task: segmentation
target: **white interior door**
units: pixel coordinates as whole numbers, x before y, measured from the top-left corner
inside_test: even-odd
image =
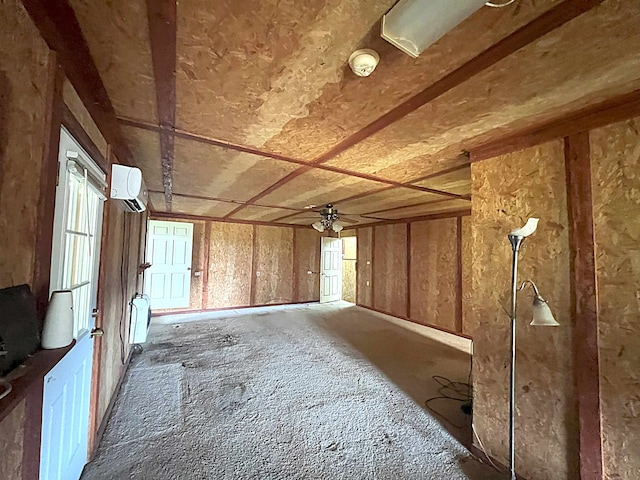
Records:
[[[151,266],[145,273],[144,292],[150,297],[150,305],[152,309],[185,308],[189,306],[190,299],[191,266],[192,254],[193,224],[189,223],[151,220],[149,226],[146,257]]]
[[[341,247],[342,243],[339,238],[326,237],[322,237],[321,253],[320,294],[320,303],[336,301],[341,299],[342,285],[342,262]]]
[[[43,406],[40,475],[40,480],[78,480],[87,460],[89,424],[89,412],[92,377],[93,341],[90,333],[94,325],[93,311],[96,307],[98,274],[104,193],[106,186],[104,174],[68,133],[63,129],[61,133],[59,156],[59,174],[55,205],[50,290],[72,290],[73,301],[75,345],[55,367],[45,376]]]

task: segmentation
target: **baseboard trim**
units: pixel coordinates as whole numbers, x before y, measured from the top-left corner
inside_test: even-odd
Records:
[[[93,460],[96,454],[113,408],[124,380],[126,374],[130,364],[133,352],[133,348],[131,347],[128,355],[121,370],[121,373],[113,393],[100,424],[93,443],[94,447],[89,456],[88,461]]]
[[[253,308],[272,307],[290,305],[312,304],[319,303],[318,299],[309,301],[291,302],[267,304],[249,305],[239,306],[223,307],[207,309],[177,310],[168,310],[152,311],[151,316],[155,317],[171,315],[196,314],[214,312],[235,310]]]

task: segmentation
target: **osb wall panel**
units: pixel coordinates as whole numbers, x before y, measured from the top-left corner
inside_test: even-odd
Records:
[[[638,3],[621,0],[608,0],[601,5],[558,28],[503,60],[340,155],[331,164],[340,167],[370,173],[397,180],[405,179],[410,174],[417,176],[432,173],[436,164],[438,168],[452,167],[459,160],[455,158],[448,159],[440,155],[429,157],[452,145],[459,151],[471,148],[476,137],[495,129],[506,131],[541,121],[640,88],[640,79],[637,74],[640,67],[640,31],[637,27],[639,10]],[[370,152],[376,152],[374,159]]]
[[[22,478],[22,467],[24,436],[25,412],[26,400],[22,400],[0,423],[0,453],[0,478],[13,480]]]
[[[525,241],[520,256],[519,280],[533,279],[549,303],[560,326],[556,328],[530,327],[532,290],[520,292],[518,306],[516,402],[516,459],[518,472],[527,478],[546,480],[577,479],[577,431],[571,355],[570,289],[567,209],[563,143],[559,140],[550,143],[488,160],[472,165],[472,208],[471,223],[473,243],[472,290],[473,300],[472,323],[479,326],[474,332],[474,423],[480,438],[489,454],[506,464],[508,452],[508,412],[510,340],[509,304],[510,292],[511,248],[506,236],[512,229],[522,226],[528,217],[540,217],[540,223],[535,234]]]
[[[49,50],[18,0],[8,0],[0,3],[0,90],[0,228],[3,233],[2,246],[0,253],[0,288],[32,282],[35,250],[40,177],[45,133],[46,99],[48,72]]]
[[[636,479],[640,468],[640,397],[640,251],[640,118],[594,130],[590,133],[595,231],[599,318],[600,383],[604,469],[606,479]]]
[[[369,307],[373,307],[372,296],[373,286],[372,267],[373,245],[372,241],[373,231],[373,227],[357,228],[357,277],[357,304]]]
[[[463,216],[461,219],[462,230],[461,232],[462,238],[462,325],[463,333],[467,335],[473,336],[474,332],[478,326],[476,317],[472,314],[471,310],[473,306],[472,287],[472,249],[473,243],[471,221],[471,216]]]
[[[381,61],[372,75],[364,80],[352,74],[345,68],[346,73],[340,81],[325,85],[318,100],[309,105],[309,114],[289,121],[280,134],[265,144],[267,149],[302,158],[320,155],[342,140],[375,120],[412,95],[417,93],[533,19],[558,2],[559,0],[525,1],[505,9],[485,8],[481,9],[430,47],[415,60],[380,38],[380,24],[376,21],[360,43],[361,47],[372,48],[380,54]],[[467,40],[473,37],[473,43]]]
[[[142,170],[145,183],[149,190],[164,191],[162,169],[162,165],[159,134],[156,132],[125,126],[121,126],[124,138],[132,152],[132,159],[135,165]]]
[[[179,127],[237,143],[260,146],[279,133],[288,121],[308,115],[308,105],[319,97],[327,84],[338,83],[342,79],[346,60],[369,30],[395,1],[391,0],[304,0],[287,3],[285,8],[277,2],[253,2],[190,0],[178,4],[177,71],[177,108],[176,117]],[[224,122],[216,121],[224,111]]]
[[[311,228],[307,229],[296,228],[294,231],[294,273],[296,281],[296,297],[292,300],[296,302],[319,301],[320,285],[320,277],[318,272],[320,271],[320,234]],[[315,272],[308,275],[308,271]]]
[[[157,121],[155,88],[147,18],[146,2],[142,0],[135,0],[100,2],[85,0],[70,0],[92,55],[117,114],[153,122]]]
[[[100,152],[106,157],[107,155],[107,143],[105,139],[97,126],[74,88],[69,80],[65,79],[63,87],[63,94],[64,102],[82,126],[85,131],[94,143]]]
[[[375,237],[373,265],[374,299],[373,305],[375,309],[398,316],[406,316],[407,312],[407,224],[393,224],[374,227],[374,233]]]
[[[274,303],[288,303],[292,301],[293,293],[293,229],[286,227],[256,226],[254,277],[254,305],[264,305]]]
[[[356,299],[356,271],[357,249],[357,241],[356,237],[346,237],[342,239],[343,282],[342,295],[342,300],[355,303]]]
[[[249,225],[215,222],[208,222],[211,230],[210,237],[208,268],[208,280],[206,308],[218,308],[250,305],[253,238],[253,226]]]
[[[410,274],[410,318],[415,320],[445,328],[451,331],[456,331],[457,273],[458,258],[456,237],[457,233],[457,218],[452,218],[411,223]],[[399,248],[396,253],[400,253]]]

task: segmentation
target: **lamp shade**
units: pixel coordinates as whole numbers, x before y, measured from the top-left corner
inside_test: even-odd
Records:
[[[73,305],[73,299],[71,290],[53,291],[47,310],[44,323],[42,337],[42,349],[55,349],[65,347],[71,344],[73,340],[73,328],[74,324]]]
[[[533,303],[533,319],[530,325],[535,326],[558,326],[560,325],[555,319],[546,301],[539,295],[535,295]]]
[[[312,227],[319,232],[324,232],[324,227],[321,222],[316,222],[312,224]]]

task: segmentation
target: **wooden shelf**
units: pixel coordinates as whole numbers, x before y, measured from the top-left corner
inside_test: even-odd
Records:
[[[67,347],[51,350],[40,350],[33,354],[22,364],[7,375],[7,380],[11,383],[12,389],[8,395],[0,400],[0,422],[25,398],[32,386],[44,381],[44,377],[70,350],[75,345],[75,341]]]

